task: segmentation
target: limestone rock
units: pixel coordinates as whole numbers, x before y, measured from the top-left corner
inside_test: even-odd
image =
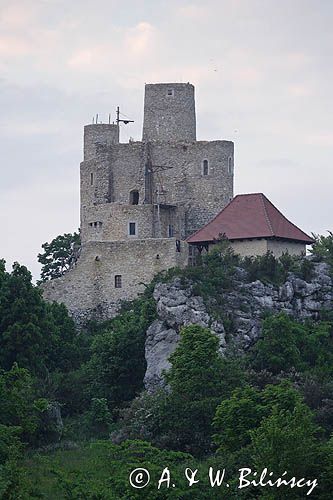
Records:
[[[286,282],[279,287],[271,284],[264,284],[258,280],[251,283],[246,283],[246,271],[237,269],[234,290],[223,292],[223,301],[225,305],[224,317],[228,319],[228,343],[233,342],[240,349],[246,349],[256,341],[260,335],[263,314],[269,312],[276,313],[283,312],[296,318],[302,320],[307,318],[318,319],[322,309],[333,309],[333,284],[328,265],[321,263],[315,263],[312,282],[307,282],[289,272]],[[160,283],[155,286],[154,297],[159,318],[148,328],[145,349],[146,353],[147,369],[145,377],[145,387],[151,391],[162,383],[162,372],[169,369],[168,357],[175,349],[179,340],[179,332],[181,327],[193,324],[197,324],[208,328],[219,337],[221,355],[227,347],[226,334],[226,324],[211,317],[207,310],[203,298],[195,295],[190,284],[184,285],[178,277],[170,283]]]

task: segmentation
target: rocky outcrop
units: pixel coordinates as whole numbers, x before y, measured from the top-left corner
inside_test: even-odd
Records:
[[[154,298],[157,304],[158,319],[154,321],[148,329],[146,338],[145,351],[147,366],[145,377],[145,387],[150,390],[161,384],[161,379],[162,372],[170,367],[168,359],[176,347],[179,339],[179,332],[181,327],[194,324],[209,328],[212,332],[218,336],[220,343],[220,349],[222,353],[226,345],[224,325],[221,322],[213,321],[207,311],[202,297],[194,296],[191,284],[186,287],[182,286],[180,278],[177,278],[171,283],[164,284],[160,283],[155,286],[154,294]]]
[[[319,319],[321,310],[333,308],[333,285],[328,266],[323,263],[315,263],[312,281],[308,283],[290,272],[285,283],[280,286],[276,286],[258,281],[247,283],[244,270],[238,268],[232,291],[223,292],[224,312],[222,316],[226,319],[219,321],[214,320],[208,312],[202,297],[194,295],[192,284],[184,285],[178,277],[171,283],[160,283],[155,286],[154,294],[158,315],[158,319],[154,321],[147,331],[145,350],[147,365],[145,377],[145,386],[150,392],[162,383],[162,372],[170,367],[168,358],[178,344],[180,327],[192,324],[197,324],[208,328],[219,337],[221,354],[230,342],[236,342],[239,348],[246,349],[260,336],[263,314],[269,312],[274,313],[283,312],[301,320],[308,318]]]

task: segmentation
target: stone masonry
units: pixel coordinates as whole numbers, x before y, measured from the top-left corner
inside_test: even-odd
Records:
[[[82,245],[81,255],[75,266],[62,277],[43,284],[44,296],[47,300],[65,303],[72,315],[81,320],[93,313],[98,317],[109,317],[115,314],[121,300],[132,299],[140,293],[157,272],[176,266],[184,267],[188,260],[188,246],[184,239],[216,215],[233,198],[234,145],[229,141],[196,141],[196,132],[194,86],[188,83],[146,84],[142,142],[119,143],[119,124],[91,124],[84,127],[84,159],[81,165],[80,191],[81,195],[81,220],[80,224]]]

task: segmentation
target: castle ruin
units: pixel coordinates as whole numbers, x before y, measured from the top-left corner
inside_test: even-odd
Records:
[[[114,315],[121,301],[134,299],[158,272],[177,266],[184,267],[188,262],[188,246],[186,238],[210,221],[233,197],[234,159],[234,144],[228,140],[197,141],[194,86],[189,83],[164,83],[145,85],[144,112],[142,142],[119,143],[119,122],[112,124],[95,123],[84,127],[84,157],[81,167],[80,191],[81,195],[80,220],[82,248],[75,266],[63,276],[45,283],[43,287],[44,297],[51,301],[63,302],[77,321],[86,317],[108,318]]]

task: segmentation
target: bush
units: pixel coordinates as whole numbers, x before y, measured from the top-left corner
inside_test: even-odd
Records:
[[[325,262],[330,265],[330,266],[333,271],[333,233],[330,231],[328,231],[328,236],[318,235],[314,234],[312,235],[315,241],[310,251],[312,255],[315,260]]]

